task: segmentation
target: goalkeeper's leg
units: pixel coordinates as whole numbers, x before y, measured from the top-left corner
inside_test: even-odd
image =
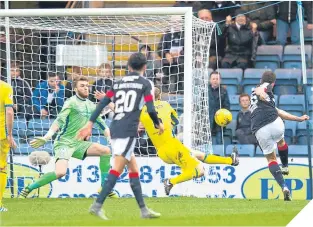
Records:
[[[239,164],[239,157],[237,149],[234,148],[233,152],[230,157],[224,157],[211,154],[206,154],[200,151],[193,150],[191,153],[199,160],[202,162],[209,164],[224,164],[236,166]]]
[[[68,160],[64,159],[58,159],[55,165],[55,171],[53,172],[49,172],[40,177],[38,180],[29,185],[21,191],[20,196],[26,198],[31,191],[38,188],[48,184],[66,175],[67,170],[68,166]]]
[[[0,212],[4,212],[8,210],[2,205],[2,200],[6,186],[7,182],[7,154],[9,153],[10,147],[10,146],[7,140],[6,139],[0,141],[0,181]]]

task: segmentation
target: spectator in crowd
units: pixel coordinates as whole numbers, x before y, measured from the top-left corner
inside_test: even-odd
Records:
[[[259,2],[261,3],[250,5],[251,1],[243,1],[242,4],[241,8],[242,12],[247,13],[247,17],[249,21],[257,24],[257,28],[259,32],[260,38],[262,39],[262,43],[265,44],[272,38],[273,32],[273,27],[276,23],[275,14],[275,8],[272,2]],[[267,7],[262,9],[259,9],[263,7]]]
[[[221,85],[221,76],[218,72],[214,71],[210,74],[210,84],[208,92],[209,102],[209,115],[210,123],[212,134],[216,134],[217,144],[222,144],[222,138],[221,127],[220,127],[215,123],[214,118],[216,112],[221,108],[230,109],[230,105],[229,98],[227,90],[223,87]]]
[[[67,82],[65,86],[65,97],[66,99],[72,97],[75,93],[73,87],[73,81],[77,78],[82,75],[82,71],[81,67],[77,66],[73,66],[71,69],[71,72],[67,74]]]
[[[154,82],[156,84],[158,84],[158,82],[162,77],[161,78],[162,73],[161,64],[160,60],[156,59],[155,58],[154,54],[152,51],[150,46],[148,45],[144,45],[140,47],[139,52],[140,52],[146,55],[147,61],[146,71],[144,75],[146,77],[150,80]]]
[[[105,95],[105,94],[108,90],[113,84],[113,71],[111,65],[108,63],[103,63],[98,67],[97,72],[97,77],[99,77],[100,78],[96,80],[92,86],[92,90],[90,100],[95,101],[102,99]]]
[[[20,66],[18,62],[13,61],[11,64],[10,74],[11,76],[11,83],[13,90],[13,97],[14,103],[13,108],[16,114],[22,116],[28,121],[30,120],[32,113],[32,92],[31,87],[28,82],[21,77],[21,73]]]
[[[235,19],[235,23],[232,23],[232,19],[229,15],[226,19],[226,25],[223,33],[227,40],[228,44],[226,48],[226,54],[222,61],[222,68],[233,68],[231,67],[245,69],[249,66],[251,60],[254,60],[256,54],[257,46],[260,41],[258,34],[257,28],[257,24],[255,23],[248,24],[247,21],[246,16],[239,12]]]
[[[291,43],[294,44],[300,44],[300,32],[299,23],[297,19],[297,1],[282,1],[282,2],[278,4],[277,18],[277,30],[276,39],[277,43],[281,45],[285,45],[287,40],[287,36],[290,27],[291,33]],[[313,28],[312,23],[312,2],[307,1],[303,1],[304,10],[305,14],[306,12],[308,23],[307,29]]]
[[[250,101],[250,96],[247,94],[241,94],[239,98],[239,102],[242,109],[241,110],[238,114],[237,118],[236,131],[235,133],[238,140],[240,144],[256,144],[257,142],[255,137],[252,133],[251,128],[251,112],[249,111]]]
[[[33,93],[32,101],[34,106],[34,111],[36,115],[42,117],[40,118],[45,118],[49,115],[55,117],[62,108],[63,104],[64,104],[65,94],[64,87],[60,82],[59,77],[57,74],[53,73],[49,73],[47,81],[42,82],[38,83]]]
[[[172,27],[170,32],[163,35],[161,39],[158,47],[158,51],[159,55],[162,59],[162,63],[163,65],[162,70],[164,74],[162,81],[162,91],[172,93],[183,93],[184,87],[184,33],[181,28],[182,24],[182,18],[179,16],[173,16],[171,19]]]
[[[200,1],[176,1],[176,4],[175,2],[174,7],[191,7],[193,8],[193,12],[196,12],[201,9],[202,5]]]
[[[213,32],[212,35],[209,53],[210,53],[209,62],[209,68],[211,68],[214,70],[218,69],[217,68],[217,63],[220,63],[221,58],[221,54],[224,53],[225,44],[224,40],[225,41],[222,37],[217,35],[217,33],[215,37],[215,32]],[[212,22],[213,22],[212,14],[211,11],[210,11],[206,9],[201,9],[203,10],[198,11],[198,18],[205,21]],[[217,44],[217,48],[218,54],[216,51],[216,46]],[[216,38],[217,36],[217,40],[216,42]]]
[[[205,1],[203,2],[202,3],[202,9],[207,9],[211,11],[212,12],[212,16],[216,22],[224,21],[227,16],[231,16],[231,17],[235,16],[235,13],[236,9],[240,8],[240,1]]]

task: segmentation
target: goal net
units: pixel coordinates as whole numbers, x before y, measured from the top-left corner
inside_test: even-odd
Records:
[[[38,151],[48,151],[52,159],[47,165],[40,166],[29,160],[29,156],[34,150],[28,144],[33,137],[45,135],[67,98],[75,94],[72,88],[72,81],[79,75],[86,75],[90,82],[90,99],[95,102],[100,101],[92,94],[96,91],[105,92],[113,82],[120,79],[127,74],[127,60],[132,53],[141,51],[146,54],[148,61],[146,75],[162,92],[162,100],[169,102],[179,115],[180,123],[174,130],[177,135],[188,147],[212,154],[208,99],[208,70],[210,41],[215,24],[202,21],[194,17],[190,17],[189,21],[185,20],[187,14],[174,12],[172,7],[168,13],[161,12],[169,8],[159,8],[160,13],[145,13],[142,8],[140,14],[131,9],[129,15],[118,15],[99,13],[100,16],[88,16],[94,15],[95,9],[85,10],[83,14],[72,16],[70,12],[65,16],[50,15],[32,16],[32,11],[26,16],[10,16],[8,25],[2,17],[0,21],[3,43],[1,53],[2,77],[12,84],[14,91],[14,101],[15,117],[13,134],[18,146],[8,160],[8,177],[7,196],[16,197],[22,188],[39,177],[40,173],[53,170],[54,165],[53,152],[53,139]],[[52,191],[50,186],[45,186],[40,192],[40,196],[60,197],[73,196],[66,193],[55,194],[53,190],[59,190],[63,183],[75,182],[75,184],[85,181],[100,184],[99,175],[93,168],[98,162],[90,161],[80,162],[76,161],[71,165],[66,176],[56,182]],[[135,152],[137,156],[145,157],[142,165],[143,181],[149,181],[150,175],[159,174],[163,178],[167,167],[160,166],[155,169],[149,165],[149,159],[156,156],[156,151],[145,132],[141,131],[138,138]],[[95,129],[90,140],[106,145],[107,141],[101,132]],[[111,118],[110,110],[102,114],[109,126]],[[186,39],[185,33],[190,34],[190,39]],[[189,31],[186,24],[192,22]],[[172,167],[171,171],[178,172]]]

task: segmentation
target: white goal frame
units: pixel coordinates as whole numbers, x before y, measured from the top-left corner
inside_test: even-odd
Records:
[[[0,10],[1,17],[5,17],[5,22],[6,36],[9,37],[10,17],[30,17],[69,16],[112,16],[135,15],[184,15],[184,74],[188,76],[184,77],[184,128],[183,140],[188,149],[192,147],[192,116],[191,112],[192,108],[192,93],[193,95],[192,86],[193,83],[192,78],[192,19],[193,16],[191,7],[151,7],[149,8],[98,8],[76,9],[10,9]],[[10,74],[10,56],[7,55],[7,78],[9,82],[11,81]],[[10,40],[6,38],[6,47],[10,48]],[[10,49],[7,49],[7,54],[10,54]]]

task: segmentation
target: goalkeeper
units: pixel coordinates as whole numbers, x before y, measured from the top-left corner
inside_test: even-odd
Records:
[[[66,174],[68,166],[68,160],[72,157],[83,160],[88,156],[100,156],[101,185],[103,184],[110,168],[110,156],[111,152],[109,147],[88,141],[80,141],[76,139],[76,134],[88,121],[92,113],[97,106],[89,100],[87,98],[89,94],[89,83],[87,77],[80,76],[73,82],[73,87],[76,94],[66,101],[61,111],[52,125],[50,129],[44,137],[38,137],[30,142],[31,147],[38,148],[44,145],[49,140],[50,140],[57,131],[59,132],[54,143],[54,150],[56,162],[55,165],[55,172],[50,172],[45,174],[35,182],[29,185],[21,191],[20,195],[26,198],[30,192],[51,182],[62,177]],[[101,117],[99,117],[96,122],[98,128],[104,131],[104,135],[110,140],[110,131]],[[108,197],[118,197],[115,193],[111,192]]]
[[[193,150],[192,152],[180,142],[172,133],[173,125],[178,125],[178,117],[176,111],[171,107],[169,103],[165,101],[161,101],[161,93],[159,89],[155,87],[155,100],[154,104],[159,117],[163,124],[165,129],[163,134],[159,135],[158,131],[154,126],[152,121],[149,117],[146,107],[143,108],[141,113],[140,120],[157,151],[158,156],[166,163],[178,165],[182,170],[181,174],[173,178],[164,180],[164,186],[166,195],[169,195],[171,190],[174,185],[196,178],[200,177],[204,175],[204,168],[201,162],[209,164],[226,164],[236,166],[239,164],[238,153],[236,149],[232,153],[231,157],[222,157],[214,155],[206,154],[202,152]]]

